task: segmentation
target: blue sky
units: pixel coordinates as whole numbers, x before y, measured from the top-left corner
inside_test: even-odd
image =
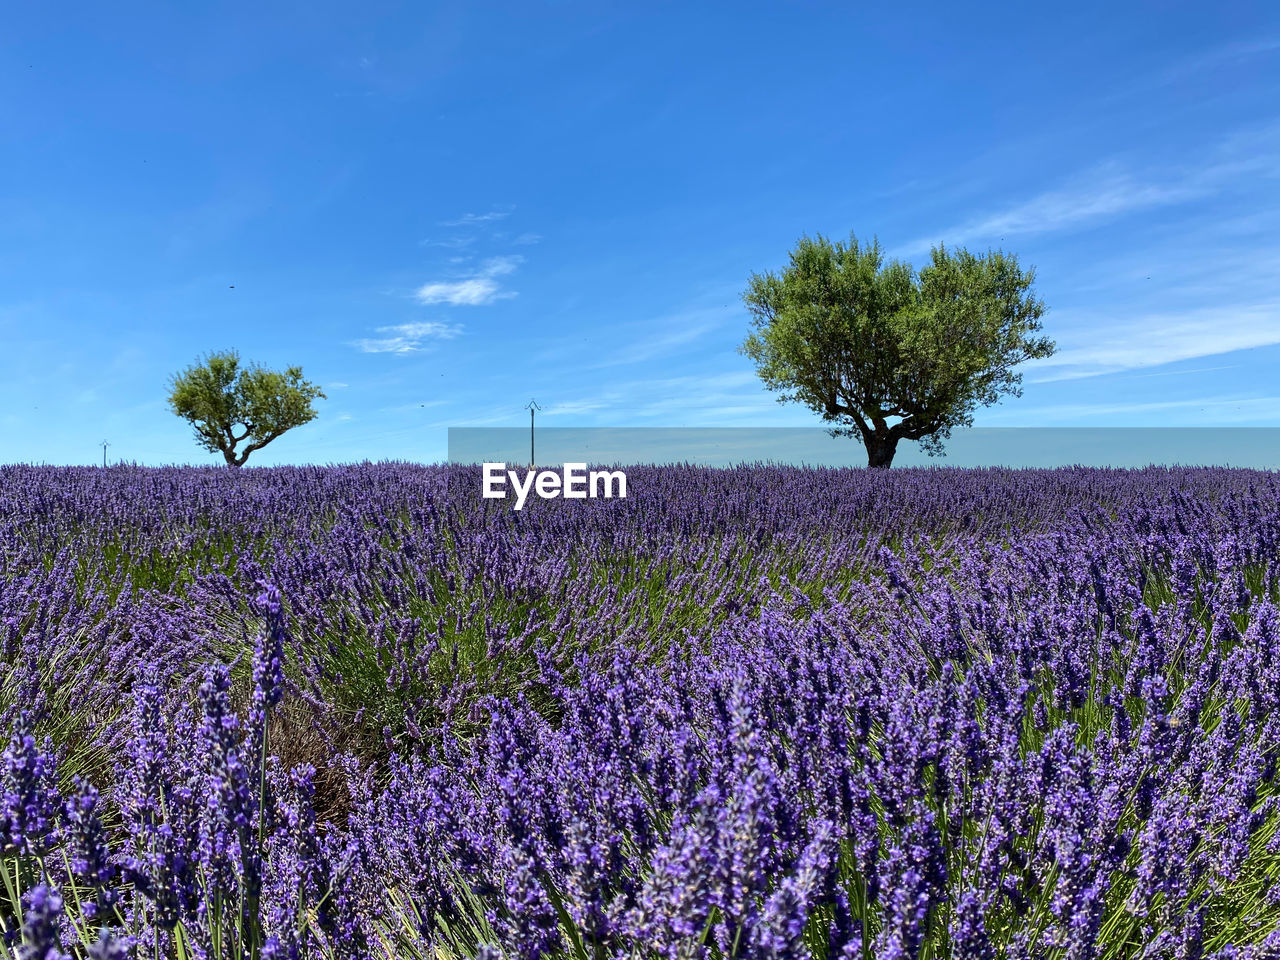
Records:
[[[533,395],[548,426],[800,426],[815,422],[805,409],[779,406],[735,349],[748,325],[739,297],[751,271],[780,267],[800,234],[877,236],[892,255],[919,262],[932,242],[1010,249],[1035,268],[1058,356],[1025,369],[1025,394],[979,415],[979,426],[1280,425],[1280,9],[1274,3],[890,5],[645,3],[297,3],[20,5],[7,14],[0,51],[0,461],[94,462],[106,437],[112,457],[145,462],[212,462],[163,403],[167,378],[209,349],[232,347],[268,365],[298,364],[327,391],[320,418],[254,455],[252,463],[444,458],[447,426],[520,425]]]

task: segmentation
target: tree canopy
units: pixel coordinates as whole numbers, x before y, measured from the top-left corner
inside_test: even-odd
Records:
[[[214,352],[172,379],[169,404],[174,413],[190,422],[200,445],[211,452],[221,452],[229,466],[238,467],[244,464],[249,455],[293,428],[311,421],[318,415],[311,402],[325,396],[318,386],[303,379],[301,367],[290,367],[282,372],[267,369],[257,364],[242,365],[236,351]]]
[[[1014,368],[1024,360],[1050,356],[1056,347],[1051,339],[1036,336],[1045,305],[1033,295],[1034,269],[1022,270],[1015,256],[998,251],[980,255],[935,246],[928,263],[917,272],[910,264],[885,258],[879,243],[832,242],[820,235],[800,239],[783,271],[753,274],[743,299],[753,319],[753,330],[742,345],[767,388],[780,393],[780,402],[801,402],[819,413],[836,434],[859,437],[867,447],[869,467],[889,467],[900,439],[919,440],[930,454],[938,454],[954,427],[971,425],[974,410],[1007,395],[1020,395],[1021,375]]]

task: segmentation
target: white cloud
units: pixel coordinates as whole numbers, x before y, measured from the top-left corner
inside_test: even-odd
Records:
[[[676,425],[723,425],[724,420],[754,416],[756,420],[776,407],[774,400],[759,389],[759,382],[754,372],[743,370],[696,376],[683,376],[631,381],[617,384],[593,397],[568,404],[578,406],[586,413],[588,405],[613,414],[618,420],[618,425],[644,423],[654,418],[670,421],[675,417]]]
[[[594,370],[639,363],[674,352],[735,320],[737,310],[727,305],[714,308],[693,308],[640,321],[630,321],[610,326],[606,332],[591,331],[594,335],[589,338],[580,330],[555,340],[536,353],[538,362],[572,362],[580,369]],[[614,346],[615,341],[630,333],[635,333],[635,339]]]
[[[490,277],[481,276],[455,282],[436,282],[423,285],[416,293],[416,297],[421,303],[428,304],[446,303],[453,306],[466,305],[487,305],[504,296],[509,297],[514,294],[501,294],[497,283]]]
[[[661,418],[669,421],[674,418],[679,426],[708,426],[725,425],[724,420],[745,418],[757,423],[777,406],[775,398],[763,392],[755,372],[742,371],[704,377],[679,377],[649,382],[638,389],[643,399],[635,405],[633,413],[636,418]]]
[[[451,249],[459,249],[464,248],[473,244],[476,238],[471,236],[458,237],[434,240],[430,239],[421,240],[419,244],[424,246],[428,245],[441,247]]]
[[[575,415],[592,412],[606,407],[606,403],[586,400],[558,403],[540,411],[542,416]]]
[[[520,245],[531,245],[540,242],[542,238],[541,235],[534,233],[523,233],[514,238],[513,243]]]
[[[1068,344],[1051,357],[1028,363],[1028,372],[1044,370],[1046,375],[1034,377],[1033,383],[1088,377],[1280,344],[1280,302],[1224,307],[1212,307],[1175,313],[1149,315],[1129,323],[1117,324],[1090,317],[1090,322],[1072,324],[1082,331],[1073,338],[1088,340],[1077,345]]]
[[[1159,415],[1161,426],[1184,425],[1170,423],[1165,415],[1184,414],[1178,419],[1210,425],[1280,420],[1280,397],[1261,397],[1219,396],[1160,401],[1149,401],[1059,404],[1019,410],[1002,410],[983,417],[981,426],[998,426],[1003,420],[1042,425],[1047,421],[1088,421],[1099,417],[1122,416],[1143,418],[1147,415]]]
[[[467,305],[472,306],[491,304],[497,300],[515,297],[515,292],[501,290],[496,278],[514,272],[523,259],[518,256],[506,256],[488,259],[478,272],[468,277],[454,281],[438,281],[425,284],[415,292],[416,299],[421,303],[430,305],[443,303],[453,306]]]
[[[1280,36],[1237,41],[1213,48],[1204,53],[1177,63],[1145,84],[1140,84],[1135,92],[1142,92],[1190,78],[1203,71],[1242,65],[1258,57],[1263,57],[1280,51]]]
[[[379,338],[363,338],[352,342],[354,346],[366,353],[382,353],[407,354],[424,350],[424,341],[431,340],[451,339],[463,332],[460,325],[426,321],[379,327],[376,332],[391,335]]]
[[[506,210],[492,210],[483,214],[467,213],[453,220],[440,221],[440,226],[466,226],[502,220],[511,214],[511,209]]]
[[[1129,174],[1111,173],[1094,182],[1046,192],[999,212],[941,231],[936,237],[915,239],[896,252],[906,255],[924,252],[939,242],[958,244],[976,240],[1003,239],[1008,236],[1036,234],[1082,226],[1142,209],[1182,202],[1203,194],[1206,188],[1189,183],[1165,185],[1140,183]]]
[[[515,271],[519,264],[523,262],[523,257],[519,255],[509,255],[491,258],[483,263],[482,272],[486,275],[493,276],[509,274]]]
[[[459,335],[463,331],[460,325],[430,321],[426,322],[415,322],[385,327],[379,327],[377,332],[394,332],[404,336],[416,339],[432,338],[441,339],[451,339]]]
[[[658,356],[667,354],[700,338],[718,326],[716,323],[705,323],[690,326],[643,339],[624,348],[591,366],[595,369],[643,362]]]
[[[1280,167],[1278,156],[1278,129],[1271,125],[1239,132],[1222,140],[1197,166],[1160,170],[1150,170],[1138,175],[1114,163],[1104,165],[1059,188],[1049,190],[1007,208],[954,225],[929,237],[920,237],[893,252],[904,257],[924,252],[937,243],[998,242],[1010,236],[1024,236],[1086,227],[1103,223],[1136,211],[1179,204],[1214,195],[1241,183],[1246,175],[1274,175]]]
[[[656,420],[662,426],[699,426],[758,425],[763,417],[767,422],[775,419],[774,412],[780,410],[773,397],[761,392],[757,376],[752,371],[731,371],[716,374],[616,381],[589,393],[547,403],[538,414],[538,424],[547,416],[582,417],[586,422],[617,427],[652,426]],[[529,417],[520,404],[514,403],[477,411],[468,419],[441,421],[436,426],[479,426],[502,425],[527,427]]]
[[[1204,367],[1180,368],[1173,370],[1129,374],[1123,379],[1138,379],[1159,378],[1173,376],[1186,376],[1200,373],[1220,371],[1239,368],[1240,364],[1232,363],[1230,364],[1220,364]]]

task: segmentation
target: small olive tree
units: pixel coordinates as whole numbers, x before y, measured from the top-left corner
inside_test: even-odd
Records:
[[[325,396],[317,386],[303,379],[301,367],[290,367],[282,372],[269,370],[257,364],[242,365],[236,351],[214,352],[172,379],[168,401],[172,411],[192,424],[198,443],[210,452],[221,452],[228,466],[241,467],[250,455],[291,429],[311,421],[318,415],[311,402]]]
[[[954,427],[971,425],[974,409],[994,403],[1002,394],[1020,395],[1021,375],[1013,368],[1024,360],[1049,356],[1056,348],[1050,339],[1036,336],[1045,307],[1032,293],[1034,270],[1020,270],[1016,257],[998,251],[980,255],[934,247],[929,263],[917,272],[907,263],[885,260],[878,240],[863,246],[852,236],[848,245],[819,237],[800,239],[785,270],[753,275],[743,298],[755,326],[740,349],[753,360],[766,387],[781,394],[779,401],[801,401],[835,425],[833,434],[859,437],[867,448],[869,467],[889,467],[901,439],[918,440],[931,455],[937,454]]]

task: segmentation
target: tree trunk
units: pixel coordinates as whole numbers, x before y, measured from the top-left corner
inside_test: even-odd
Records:
[[[871,436],[866,439],[869,468],[889,468],[895,455],[898,438],[890,436]]]

